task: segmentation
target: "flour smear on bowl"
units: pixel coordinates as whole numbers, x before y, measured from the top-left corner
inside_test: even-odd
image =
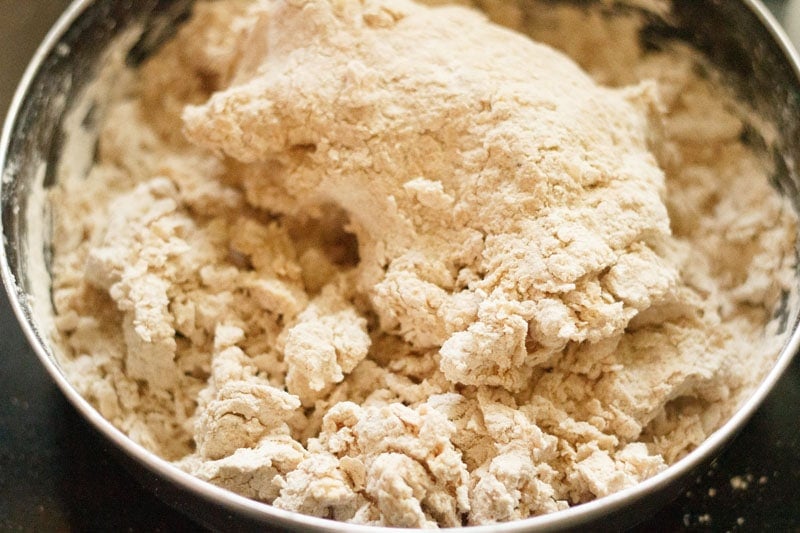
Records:
[[[286,510],[361,524],[419,527],[488,524],[558,511],[635,485],[683,457],[725,421],[763,378],[785,340],[773,315],[792,283],[797,219],[790,204],[769,185],[770,165],[743,141],[755,124],[698,55],[679,45],[644,51],[638,44],[638,11],[591,9],[481,1],[484,14],[464,6],[425,6],[402,0],[220,1],[196,4],[192,18],[140,68],[112,75],[113,95],[104,97],[94,87],[92,122],[77,114],[76,129],[93,122],[99,140],[93,164],[66,168],[53,191],[53,294],[56,342],[67,377],[101,414],[136,442],[203,480]]]

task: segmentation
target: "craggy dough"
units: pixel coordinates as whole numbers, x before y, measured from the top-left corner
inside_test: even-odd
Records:
[[[514,3],[484,2],[492,17],[570,50],[594,78],[561,52],[488,21],[485,15],[463,7],[428,7],[403,0],[221,0],[196,5],[193,18],[133,75],[122,96],[102,106],[96,164],[84,180],[63,180],[52,194],[56,210],[53,293],[64,366],[79,390],[132,439],[204,480],[285,509],[356,523],[414,527],[484,524],[552,512],[635,485],[687,453],[723,422],[758,381],[780,346],[767,323],[791,279],[796,218],[791,209],[768,185],[766,164],[741,141],[744,125],[727,93],[693,68],[699,60],[686,50],[643,53],[636,44],[634,16],[533,5],[527,19]],[[558,20],[582,31],[554,32]]]

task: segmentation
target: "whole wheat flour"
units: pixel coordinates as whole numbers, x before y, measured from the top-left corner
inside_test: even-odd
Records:
[[[486,2],[481,5],[505,29],[468,7],[429,7],[402,0],[221,0],[197,4],[190,22],[135,72],[118,97],[97,111],[101,128],[96,161],[85,180],[62,180],[51,198],[56,207],[53,296],[64,367],[82,394],[132,439],[201,479],[291,511],[363,524],[427,527],[493,523],[556,511],[635,485],[689,452],[730,416],[769,366],[780,346],[768,324],[783,291],[791,287],[796,221],[791,208],[768,184],[768,166],[742,142],[744,123],[731,96],[696,68],[699,59],[683,48],[646,53],[636,45],[636,16],[533,5],[525,13],[512,3]],[[578,62],[513,30],[525,31],[572,54]]]

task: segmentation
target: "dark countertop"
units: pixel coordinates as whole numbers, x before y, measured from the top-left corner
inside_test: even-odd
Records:
[[[110,446],[67,402],[33,353],[17,324],[4,293],[0,297],[0,495],[0,531],[199,531],[201,527],[157,498],[122,467]],[[708,470],[700,473],[688,491],[638,528],[640,532],[699,530],[722,531],[800,531],[800,357],[796,358],[765,403],[737,438]],[[0,112],[6,108],[12,88],[42,34],[68,2],[64,0],[6,0],[0,3],[0,40]],[[785,11],[783,1],[767,2],[779,16]]]

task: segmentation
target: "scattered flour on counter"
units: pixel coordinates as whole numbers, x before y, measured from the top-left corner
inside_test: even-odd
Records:
[[[513,3],[480,2],[493,19],[567,51],[578,61],[462,6],[429,7],[404,0],[221,0],[196,3],[193,17],[123,85],[101,111],[96,162],[84,179],[63,179],[54,190],[53,299],[64,368],[79,391],[133,440],[199,478],[284,509],[355,523],[415,527],[485,524],[553,512],[636,485],[689,452],[725,421],[764,375],[782,342],[770,320],[783,292],[791,288],[796,222],[792,209],[769,185],[767,165],[741,141],[744,125],[731,96],[696,72],[697,57],[684,49],[645,52],[638,47],[633,16],[532,5],[526,15]],[[617,54],[596,52],[613,35]]]
[[[735,490],[747,490],[752,482],[752,478],[751,474],[746,476],[735,476],[730,479],[730,483],[731,487]]]

